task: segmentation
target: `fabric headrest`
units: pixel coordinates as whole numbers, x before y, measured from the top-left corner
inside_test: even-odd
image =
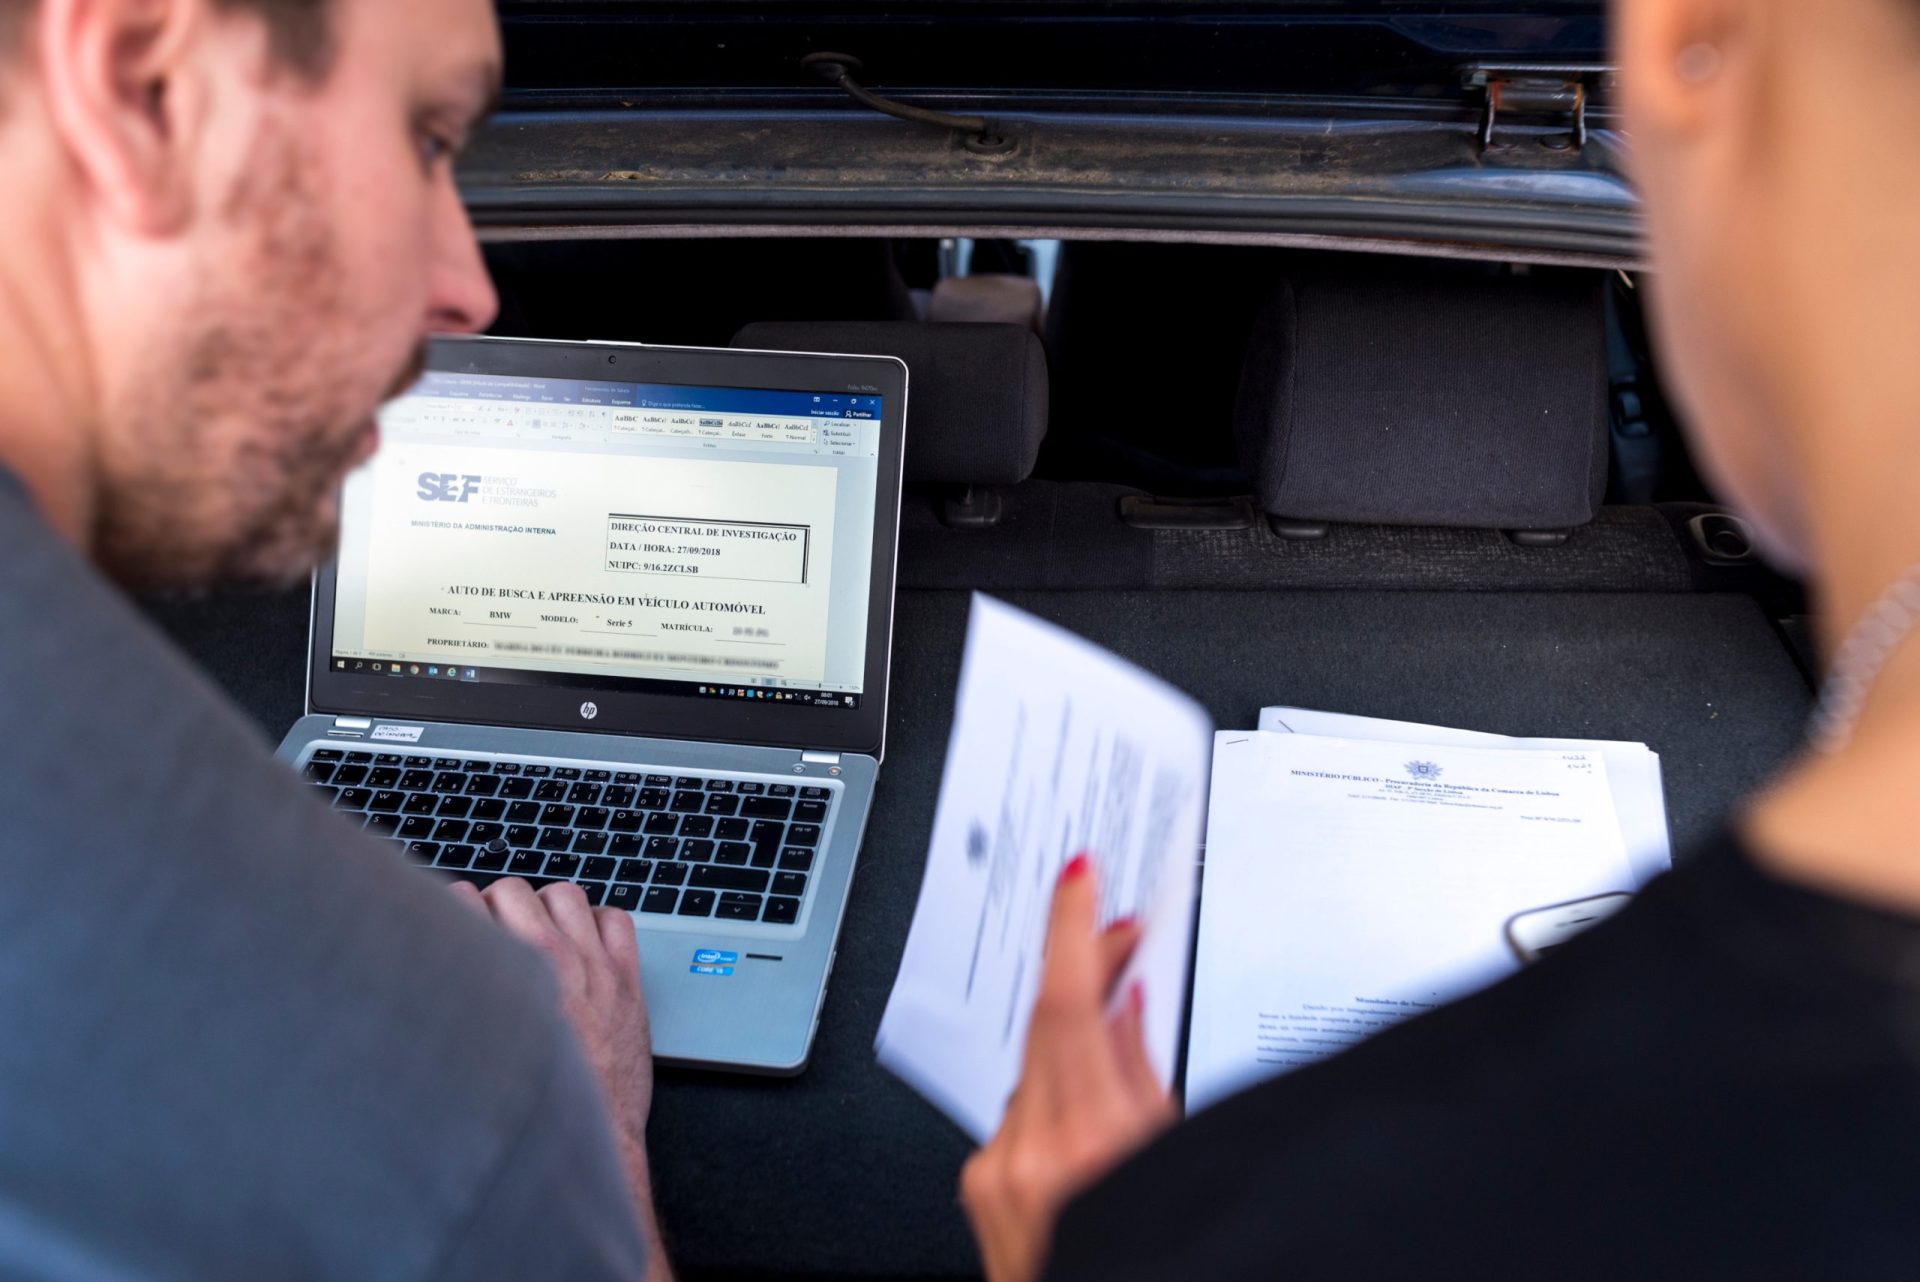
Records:
[[[894,356],[907,363],[909,375],[909,410],[905,444],[904,480],[914,484],[1013,485],[1031,476],[1047,426],[1049,392],[1044,350],[1034,332],[1020,326],[994,323],[840,322],[802,323],[767,322],[748,325],[733,336],[732,347],[749,349]]]
[[[1301,520],[1533,530],[1565,529],[1591,521],[1605,494],[1609,436],[1604,282],[1590,273],[1546,273],[1520,278],[1475,270],[1405,267],[1302,276],[1277,286],[1256,318],[1234,416],[1239,452],[1266,512]]]

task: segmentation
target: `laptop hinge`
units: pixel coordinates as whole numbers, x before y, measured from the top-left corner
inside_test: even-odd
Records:
[[[809,765],[836,766],[841,763],[841,753],[834,751],[803,751],[801,755],[802,762]]]

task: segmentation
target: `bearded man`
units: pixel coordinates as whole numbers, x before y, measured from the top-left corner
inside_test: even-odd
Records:
[[[577,888],[504,884],[465,906],[313,802],[230,706],[130,608],[117,589],[297,581],[332,547],[339,481],[377,447],[376,405],[412,380],[426,334],[481,329],[497,306],[451,174],[451,158],[488,110],[499,80],[499,33],[486,0],[0,0],[0,171],[7,175],[0,260],[0,1063],[0,1277],[101,1279],[663,1278],[643,1142],[652,1079],[631,922],[590,909]]]

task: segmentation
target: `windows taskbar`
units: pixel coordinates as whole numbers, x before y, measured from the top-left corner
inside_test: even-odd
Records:
[[[661,680],[528,670],[472,667],[434,663],[400,662],[334,655],[330,664],[335,673],[448,683],[498,684],[602,690],[619,693],[658,694],[853,709],[861,707],[862,695],[849,692],[733,684],[723,685],[708,681]]]

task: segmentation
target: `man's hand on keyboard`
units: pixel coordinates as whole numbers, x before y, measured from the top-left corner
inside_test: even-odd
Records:
[[[632,917],[621,910],[591,907],[579,885],[560,882],[536,892],[524,881],[505,878],[482,892],[457,882],[451,891],[477,910],[489,912],[499,923],[545,955],[557,976],[563,1009],[605,1089],[627,1172],[655,1247],[660,1237],[653,1213],[644,1137],[653,1087],[652,1055]],[[657,1265],[648,1272],[650,1279],[666,1278],[666,1271]]]

